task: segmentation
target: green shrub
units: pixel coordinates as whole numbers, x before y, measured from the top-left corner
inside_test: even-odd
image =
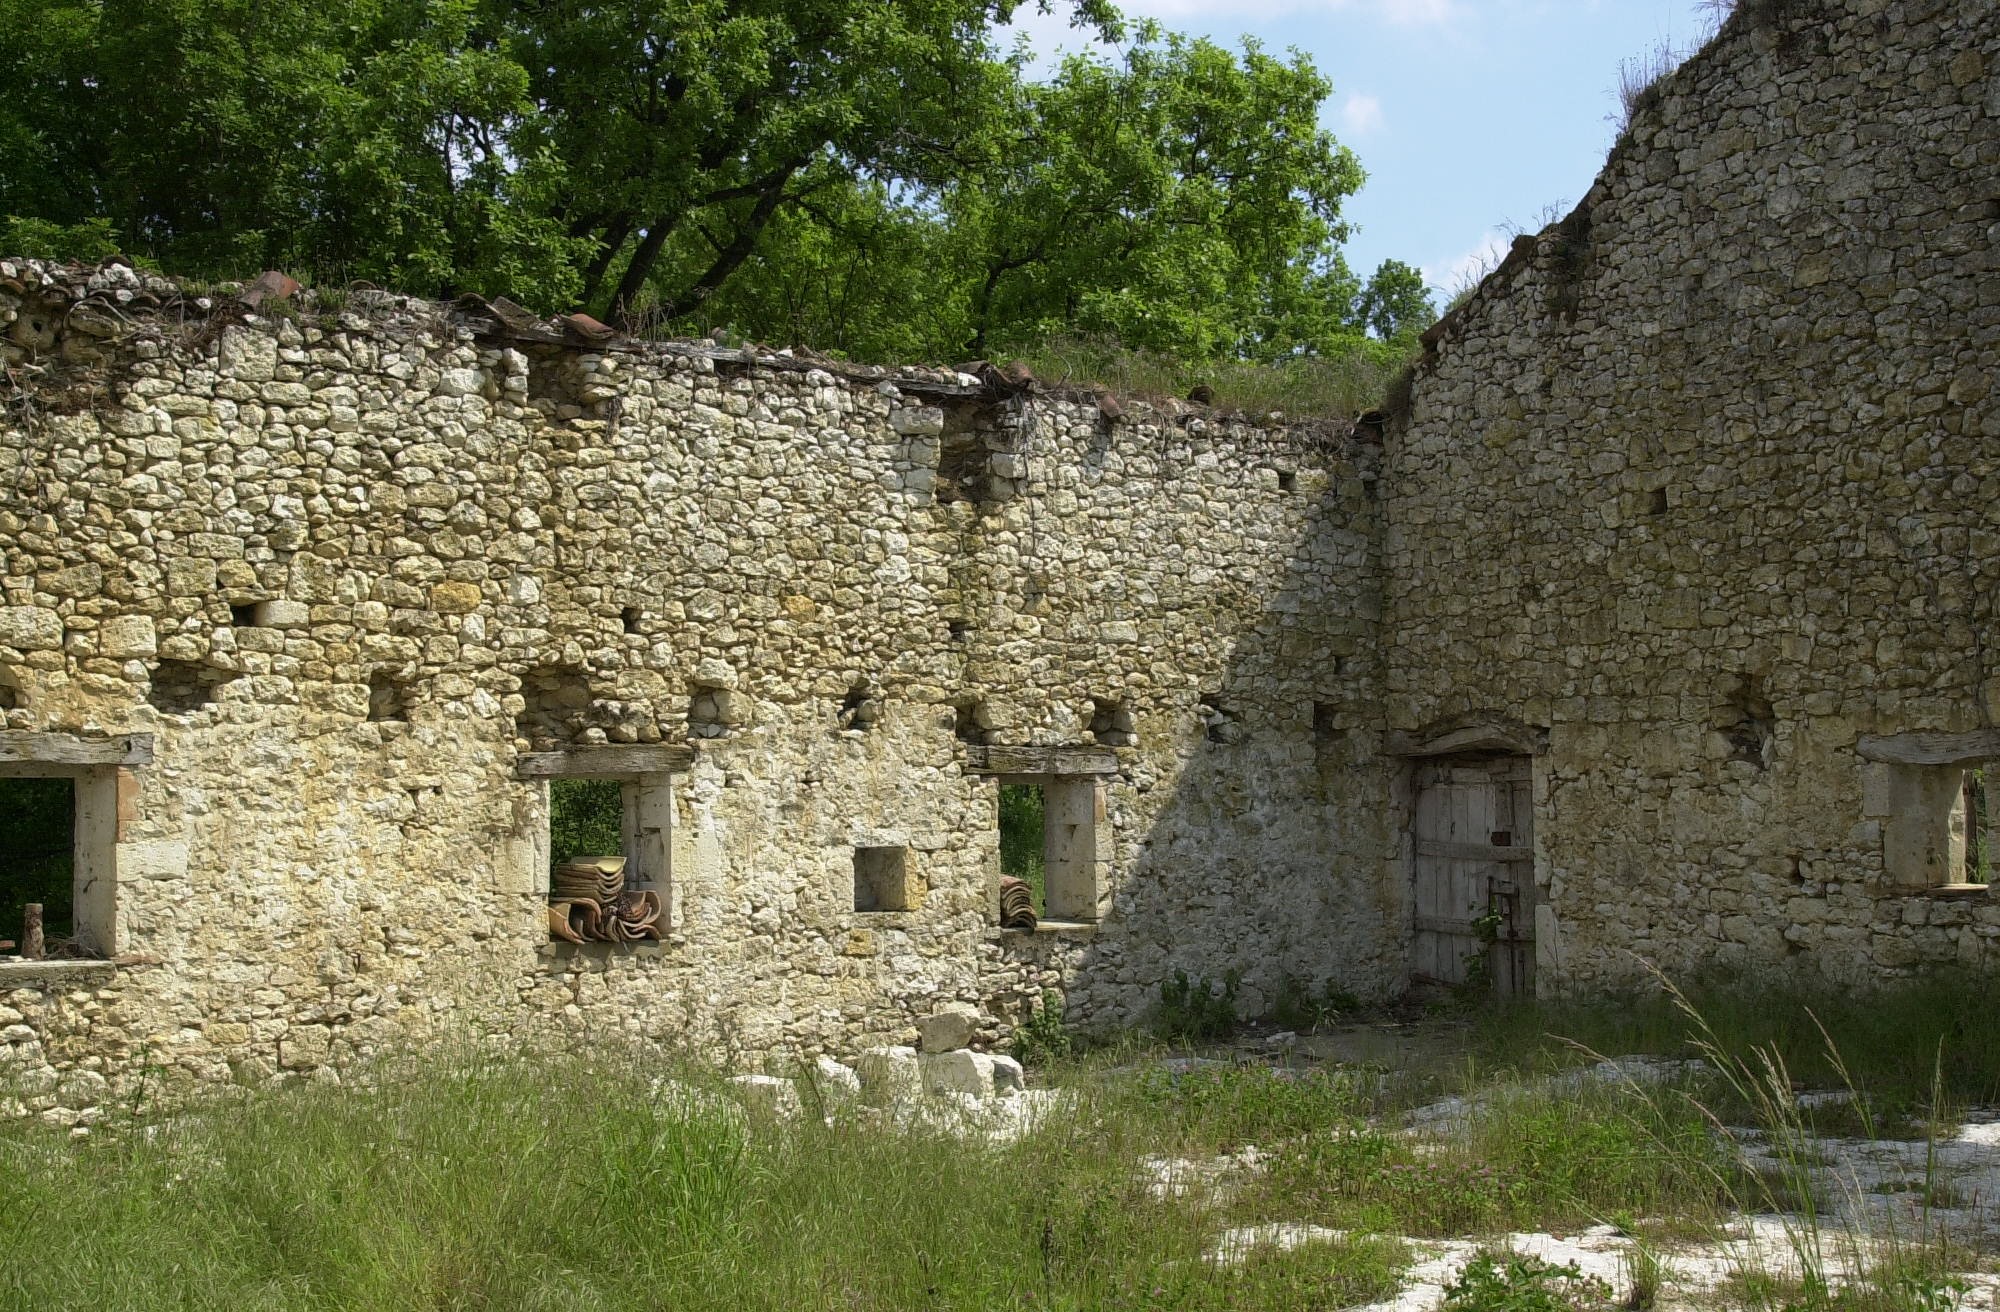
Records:
[[[1219,983],[1204,975],[1191,979],[1184,970],[1176,969],[1172,977],[1161,984],[1161,994],[1154,1018],[1154,1028],[1160,1036],[1171,1041],[1184,1042],[1209,1040],[1227,1037],[1237,1026],[1236,999],[1241,979],[1241,971],[1229,970]]]
[[[1310,982],[1288,972],[1281,977],[1276,991],[1271,1014],[1271,1021],[1283,1029],[1310,1032],[1335,1022],[1342,1016],[1359,1010],[1360,1002],[1353,994],[1340,988],[1331,980],[1324,981],[1317,992]]]
[[[1043,1065],[1068,1057],[1073,1049],[1072,1037],[1064,1022],[1064,1003],[1061,995],[1052,988],[1042,992],[1039,1004],[1022,1024],[1014,1030],[1013,1055],[1026,1064]]]
[[[1442,1312],[1577,1312],[1608,1307],[1611,1291],[1601,1280],[1584,1275],[1575,1264],[1555,1265],[1529,1255],[1486,1251],[1479,1253],[1447,1290]]]

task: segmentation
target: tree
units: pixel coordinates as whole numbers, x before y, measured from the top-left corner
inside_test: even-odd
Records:
[[[757,250],[772,224],[813,197],[872,178],[917,186],[940,185],[963,168],[969,141],[1013,69],[991,59],[987,32],[1016,9],[1015,0],[550,0],[524,4],[497,0],[488,11],[506,49],[530,74],[533,95],[568,171],[572,198],[560,209],[569,233],[594,249],[584,271],[584,298],[611,314],[628,313],[648,300],[662,319],[690,315],[722,289]],[[1074,0],[1077,14],[1106,33],[1117,31],[1116,14],[1104,0]]]
[[[1383,261],[1360,294],[1356,308],[1358,318],[1381,340],[1393,342],[1408,342],[1436,321],[1437,313],[1421,273],[1405,263],[1392,259]]]
[[[1067,330],[1114,335],[1128,344],[1190,357],[1279,354],[1326,344],[1345,329],[1354,287],[1338,257],[1340,204],[1363,180],[1358,161],[1317,124],[1318,105],[1331,89],[1300,54],[1280,61],[1247,42],[1240,60],[1211,42],[1159,35],[1148,27],[1117,64],[1089,56],[1071,56],[1047,84],[1020,87],[998,167],[950,187],[943,205],[950,226],[960,231],[979,280],[973,289],[970,349]]]
[[[1406,339],[1431,313],[1415,271],[1390,261],[1364,287],[1341,259],[1341,204],[1362,182],[1358,161],[1317,124],[1329,86],[1306,59],[1125,27],[1107,0],[1048,0],[1098,35],[1127,42],[1116,55],[1071,56],[1043,82],[1029,79],[1024,52],[998,53],[991,36],[1020,0],[0,0],[0,237],[28,253],[99,257],[115,242],[184,276],[241,276],[275,266],[327,281],[363,278],[417,294],[503,293],[547,311],[587,306],[605,317],[682,332],[715,327],[876,357],[958,358],[1079,332],[1194,359],[1338,355]]]
[[[0,0],[0,77],[11,93],[0,105],[0,214],[38,220],[62,230],[103,221],[131,248],[183,273],[225,273],[277,265],[332,276],[363,277],[430,294],[538,285],[565,301],[574,283],[575,250],[549,213],[561,176],[527,92],[527,75],[474,31],[474,0]]]

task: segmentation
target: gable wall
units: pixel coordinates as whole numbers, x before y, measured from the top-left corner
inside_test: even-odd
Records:
[[[1816,966],[1839,978],[1870,978],[1928,960],[1985,962],[2000,926],[1989,902],[1903,896],[1884,885],[1881,806],[1864,802],[1860,735],[1989,728],[2000,711],[2000,670],[1991,643],[2000,591],[2000,81],[2000,10],[1978,0],[1848,0],[1778,5],[1745,3],[1721,38],[1661,87],[1572,218],[1523,243],[1466,307],[1437,330],[1406,417],[1389,435],[1384,463],[1385,672],[1389,729],[1500,715],[1551,731],[1538,774],[1538,874],[1556,920],[1541,937],[1544,986],[1573,991],[1631,980],[1642,957],[1666,969]]]

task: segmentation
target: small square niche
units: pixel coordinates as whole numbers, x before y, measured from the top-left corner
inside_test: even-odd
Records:
[[[855,847],[853,855],[854,885],[854,909],[858,912],[916,911],[921,903],[921,891],[913,877],[907,848],[900,846]]]

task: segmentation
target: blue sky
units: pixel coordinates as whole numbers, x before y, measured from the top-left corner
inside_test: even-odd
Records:
[[[1645,58],[1665,41],[1682,50],[1699,43],[1711,23],[1697,0],[1118,0],[1123,11],[1234,46],[1247,32],[1275,51],[1297,46],[1334,85],[1324,123],[1358,155],[1369,177],[1344,213],[1359,229],[1347,248],[1348,263],[1364,276],[1386,257],[1417,265],[1446,294],[1505,242],[1505,227],[1537,228],[1551,205],[1566,211],[1586,192],[1613,140],[1620,62]],[[1039,51],[1080,42],[1059,18],[1030,18],[1022,25]]]

